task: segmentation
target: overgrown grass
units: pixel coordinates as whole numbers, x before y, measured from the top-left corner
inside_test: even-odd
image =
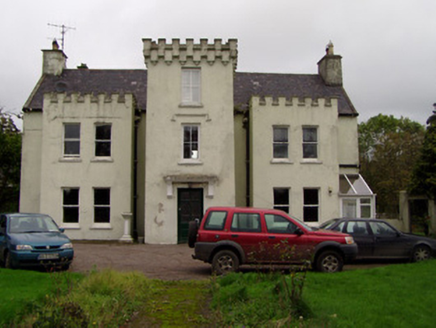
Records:
[[[391,265],[374,269],[358,270],[331,274],[295,272],[290,274],[270,273],[242,273],[213,278],[209,281],[170,281],[150,280],[140,273],[121,273],[109,270],[94,272],[85,275],[66,272],[49,274],[40,272],[0,269],[0,284],[2,299],[0,303],[0,327],[125,327],[132,317],[136,317],[131,327],[329,327],[434,327],[436,320],[434,308],[436,301],[435,285],[436,259],[420,263]],[[212,311],[208,309],[212,290]]]
[[[2,327],[17,317],[32,310],[33,305],[44,301],[47,295],[55,293],[57,288],[66,290],[69,283],[65,280],[59,278],[56,288],[53,280],[54,276],[43,272],[0,269],[0,291],[1,295],[0,308],[0,326]],[[70,281],[77,281],[82,276],[77,274],[70,274]]]
[[[7,305],[1,302],[0,315],[2,326],[23,327],[118,327],[128,321],[132,316],[134,312],[142,308],[146,301],[150,290],[148,281],[143,274],[135,272],[121,273],[110,270],[99,272],[92,272],[86,275],[74,274],[66,272],[58,273],[43,273],[30,271],[12,270],[1,270],[2,296],[6,295],[11,304]]]
[[[309,272],[306,277],[300,305],[301,309],[292,308],[278,274],[262,274],[256,273],[234,274],[218,278],[214,286],[213,307],[221,314],[220,326],[245,327],[434,327],[436,322],[436,314],[434,310],[436,302],[435,284],[436,260],[418,263],[394,265],[372,269],[351,271],[332,274]],[[292,291],[291,276],[286,277],[288,291]]]

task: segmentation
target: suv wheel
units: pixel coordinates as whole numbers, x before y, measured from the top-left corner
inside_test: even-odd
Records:
[[[316,261],[316,267],[318,271],[323,272],[332,273],[342,271],[343,265],[343,260],[341,255],[337,252],[333,250],[326,250],[328,251],[323,251],[318,257]]]
[[[215,274],[220,275],[238,271],[239,267],[239,259],[237,255],[233,251],[227,250],[223,250],[216,253],[213,258],[212,263],[212,269]]]
[[[188,245],[190,248],[194,248],[197,237],[198,230],[199,226],[199,224],[197,220],[195,220],[189,222],[188,233]]]

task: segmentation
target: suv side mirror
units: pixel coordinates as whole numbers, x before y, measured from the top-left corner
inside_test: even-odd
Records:
[[[300,236],[304,234],[304,232],[300,229],[302,228],[297,227],[294,232],[296,235]]]

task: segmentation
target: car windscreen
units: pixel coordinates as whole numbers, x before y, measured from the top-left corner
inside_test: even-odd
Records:
[[[319,229],[328,229],[326,230],[330,229],[337,223],[338,219],[334,219],[327,221],[323,223],[319,226]]]
[[[57,232],[59,231],[58,227],[54,221],[50,217],[46,216],[15,216],[10,218],[9,231],[11,233],[18,233],[41,232],[53,232],[53,231]]]
[[[312,227],[308,226],[306,223],[299,219],[294,216],[292,216],[292,219],[296,221],[307,230],[310,231],[314,231]]]

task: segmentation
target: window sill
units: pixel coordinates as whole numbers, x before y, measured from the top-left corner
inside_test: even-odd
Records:
[[[113,162],[113,158],[111,157],[95,157],[91,159],[91,162],[107,163],[111,163]]]
[[[79,163],[83,161],[82,160],[80,157],[61,157],[59,160],[59,162],[75,163]]]
[[[202,103],[180,103],[179,106],[179,108],[202,108],[204,107]]]
[[[323,162],[318,159],[304,159],[299,163],[304,164],[323,164]]]
[[[199,160],[190,160],[184,159],[186,160],[183,160],[179,162],[178,161],[178,165],[203,165],[203,162]]]
[[[293,161],[288,160],[290,159],[284,158],[282,159],[274,158],[269,162],[272,164],[293,164]]]
[[[60,228],[67,230],[80,230],[81,228],[79,224],[80,223],[63,223]]]
[[[112,227],[110,223],[95,223],[89,228],[92,230],[112,230]]]

